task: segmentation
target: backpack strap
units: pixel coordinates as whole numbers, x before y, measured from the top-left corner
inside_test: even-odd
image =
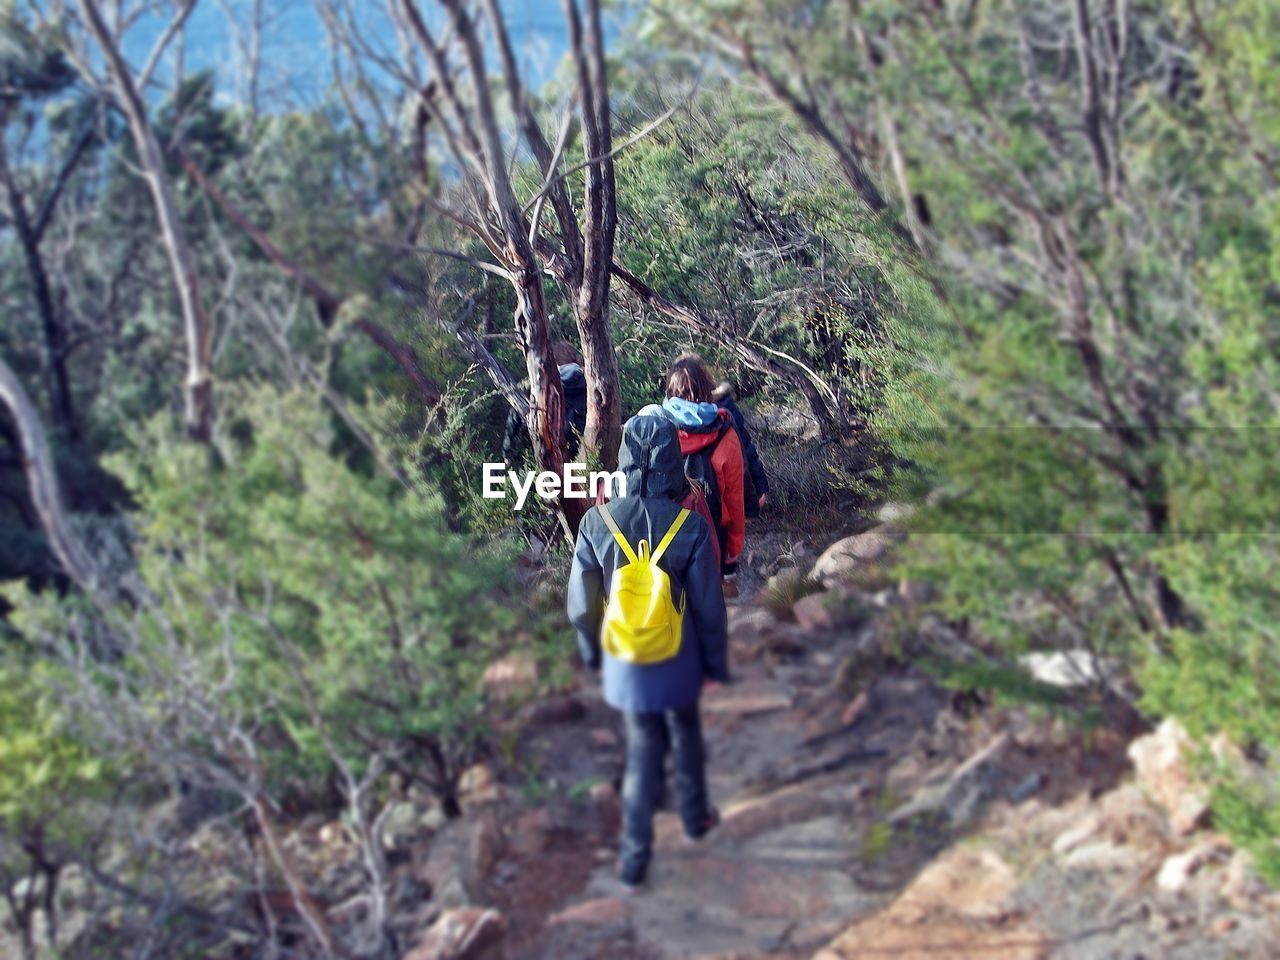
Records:
[[[656,563],[676,536],[690,512],[688,508],[682,508],[655,550],[650,557],[650,562]]]
[[[626,557],[630,563],[638,563],[638,557],[621,531],[606,504],[601,504],[598,509],[607,526]]]

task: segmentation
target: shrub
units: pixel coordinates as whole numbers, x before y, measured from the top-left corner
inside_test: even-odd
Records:
[[[10,916],[17,927],[25,957],[35,957],[37,911],[42,911],[46,935],[54,947],[58,947],[59,918],[50,905],[56,903],[60,879],[69,864],[87,859],[94,841],[95,807],[103,804],[114,779],[107,764],[67,729],[55,697],[32,675],[46,670],[13,638],[0,647],[0,892],[8,903]]]
[[[440,499],[415,483],[358,471],[331,451],[333,436],[326,414],[306,395],[258,390],[244,394],[214,458],[207,449],[177,438],[165,420],[154,421],[136,438],[134,449],[111,462],[134,496],[139,609],[95,611],[123,650],[117,678],[128,678],[143,710],[171,719],[174,736],[192,738],[183,748],[214,755],[234,767],[235,742],[219,743],[204,724],[175,716],[196,706],[221,711],[224,730],[252,731],[267,790],[315,796],[339,757],[361,772],[376,758],[407,778],[425,784],[452,806],[454,781],[485,734],[480,677],[487,664],[506,650],[518,623],[510,559],[497,548],[483,548],[444,528]],[[17,593],[21,623],[46,638],[75,627],[67,603]],[[538,629],[521,634],[524,643],[539,647]],[[96,706],[106,709],[114,693],[107,689]]]

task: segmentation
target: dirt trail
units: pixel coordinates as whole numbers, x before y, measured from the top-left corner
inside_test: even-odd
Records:
[[[698,844],[687,844],[674,811],[658,814],[655,854],[645,887],[629,893],[616,878],[616,793],[623,765],[620,723],[585,677],[569,711],[554,709],[525,729],[509,773],[525,777],[523,813],[508,811],[503,853],[495,855],[478,900],[501,911],[506,921],[505,960],[844,960],[891,956],[898,960],[1004,960],[1270,957],[1280,937],[1279,904],[1215,834],[1171,832],[1168,819],[1135,784],[1126,751],[1137,730],[1109,717],[1090,733],[941,689],[911,664],[955,634],[888,590],[877,613],[848,626],[807,630],[764,609],[757,595],[730,606],[730,643],[735,683],[706,694],[703,707],[711,795],[724,816],[720,827]],[[1176,886],[1166,884],[1172,863],[1185,872]]]
[[[859,880],[871,860],[884,854],[865,833],[875,819],[862,815],[876,799],[887,769],[907,750],[914,733],[928,726],[946,702],[943,694],[916,676],[883,676],[876,683],[875,704],[856,724],[841,722],[849,698],[832,687],[843,637],[840,633],[811,634],[775,621],[746,601],[730,609],[735,682],[705,695],[703,709],[710,791],[724,818],[720,827],[697,845],[686,842],[674,811],[657,815],[655,855],[645,888],[630,894],[615,878],[616,865],[608,844],[579,851],[594,861],[582,885],[555,904],[526,895],[542,873],[535,855],[497,895],[522,935],[507,951],[512,960],[602,957],[670,958],[808,956],[858,917],[876,911],[895,882],[882,872],[878,883]],[[541,746],[549,753],[575,748],[558,736]],[[571,849],[574,839],[561,833],[549,851]],[[522,904],[550,921],[541,925],[520,914]],[[615,779],[621,765],[620,748],[613,756]],[[577,724],[578,750],[582,751],[583,728]]]

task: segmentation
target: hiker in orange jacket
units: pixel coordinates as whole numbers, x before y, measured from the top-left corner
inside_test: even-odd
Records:
[[[695,354],[684,354],[677,359],[668,372],[663,410],[677,426],[687,476],[703,486],[712,515],[718,519],[717,532],[721,548],[723,585],[726,597],[737,597],[737,566],[745,541],[746,517],[744,501],[744,481],[745,463],[742,445],[730,414],[712,402],[715,383],[701,358]]]

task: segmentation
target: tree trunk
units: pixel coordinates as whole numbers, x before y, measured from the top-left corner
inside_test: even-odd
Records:
[[[80,541],[72,531],[59,492],[56,473],[45,432],[29,396],[7,363],[0,359],[0,400],[11,412],[21,444],[23,460],[33,506],[47,535],[52,553],[68,576],[77,583],[87,587],[93,584],[92,564]]]
[[[32,284],[32,292],[41,321],[44,343],[44,367],[51,414],[55,428],[63,429],[70,440],[77,441],[80,436],[66,364],[67,342],[65,329],[57,313],[48,274],[40,249],[40,236],[32,222],[23,196],[9,166],[5,145],[0,141],[0,174],[7,191],[13,225],[22,250]]]
[[[523,346],[529,380],[530,411],[526,419],[537,464],[542,469],[562,476],[565,461],[563,440],[564,418],[564,393],[558,370],[551,357],[547,316],[541,277],[535,266],[523,272],[521,285],[516,288],[517,306],[514,319],[518,335]],[[561,497],[556,504],[566,534],[572,541],[585,510],[585,501]]]
[[[131,71],[117,47],[94,0],[78,0],[87,26],[100,48],[116,87],[153,199],[162,236],[174,276],[182,314],[187,345],[187,372],[184,417],[188,434],[192,439],[206,443],[211,441],[213,420],[211,369],[213,336],[212,322],[202,303],[194,260],[179,215],[165,168],[163,155],[148,118],[145,106],[134,84]]]
[[[570,42],[577,67],[583,125],[583,141],[587,164],[584,171],[586,190],[581,283],[574,298],[574,312],[584,356],[584,372],[588,386],[588,406],[582,446],[597,453],[608,470],[616,465],[621,436],[621,395],[617,362],[608,325],[610,279],[617,225],[615,172],[613,163],[610,106],[599,0],[586,0],[586,29],[584,35],[575,0],[563,0],[570,33]]]

